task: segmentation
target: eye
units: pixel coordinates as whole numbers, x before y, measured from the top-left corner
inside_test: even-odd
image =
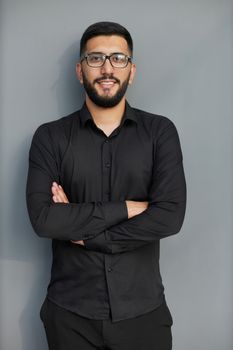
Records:
[[[113,62],[118,63],[125,63],[127,58],[126,57],[125,55],[120,53],[115,53],[117,54],[113,54],[111,58]]]
[[[88,57],[89,62],[92,63],[98,63],[103,61],[103,56],[99,54],[90,54]]]

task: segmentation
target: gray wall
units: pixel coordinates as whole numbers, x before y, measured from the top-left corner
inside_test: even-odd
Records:
[[[99,20],[112,20],[120,22],[131,31],[135,45],[135,60],[138,68],[134,86],[130,87],[127,98],[132,105],[148,111],[165,115],[174,121],[178,129],[182,145],[188,190],[188,202],[185,221],[180,234],[161,241],[161,267],[167,300],[174,319],[173,333],[175,350],[231,350],[233,346],[232,332],[233,316],[232,298],[233,286],[232,230],[233,188],[232,184],[233,160],[232,134],[233,92],[233,47],[232,43],[233,23],[232,0],[187,0],[115,1],[100,0],[98,7],[94,1],[67,1],[3,0],[1,4],[1,59],[0,63],[1,121],[1,219],[0,270],[1,274],[0,305],[0,350],[40,350],[47,349],[44,332],[38,313],[45,294],[50,272],[51,253],[49,241],[37,237],[30,226],[25,203],[25,192],[28,152],[32,135],[38,125],[46,121],[53,120],[72,112],[81,106],[83,94],[75,77],[74,67],[80,35],[89,24]]]

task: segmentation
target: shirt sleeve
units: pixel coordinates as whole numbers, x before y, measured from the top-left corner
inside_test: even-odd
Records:
[[[185,214],[186,206],[186,184],[183,166],[183,157],[179,137],[175,125],[167,118],[168,122],[158,136],[156,142],[153,163],[153,171],[152,180],[147,199],[149,203],[148,208],[142,213],[113,226],[100,233],[95,238],[84,240],[87,249],[100,251],[112,254],[126,251],[138,248],[143,245],[175,234],[179,232],[182,226]]]
[[[59,173],[58,156],[54,149],[48,129],[45,123],[36,130],[33,137],[29,153],[29,164],[26,189],[26,199],[29,216],[32,226],[35,231],[39,236],[48,238],[64,240],[81,240],[93,237],[112,226],[128,218],[127,209],[125,201],[117,201],[103,202],[99,201],[87,203],[53,203],[51,188],[53,180],[59,183]]]

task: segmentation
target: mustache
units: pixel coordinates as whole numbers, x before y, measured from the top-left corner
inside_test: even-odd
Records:
[[[95,83],[97,83],[103,80],[108,79],[113,80],[117,83],[120,83],[120,80],[112,76],[108,75],[102,75],[104,76],[95,79],[94,82]]]

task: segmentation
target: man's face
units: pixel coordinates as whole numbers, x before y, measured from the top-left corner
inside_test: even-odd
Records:
[[[89,66],[84,58],[82,62],[77,64],[76,69],[77,75],[80,81],[84,86],[88,98],[95,104],[102,107],[113,107],[119,103],[125,95],[128,85],[132,83],[135,74],[136,68],[135,64],[128,62],[128,65],[124,68],[116,68],[112,66],[108,59],[107,59],[102,67],[94,68]],[[102,35],[92,38],[87,41],[85,53],[99,52],[108,55],[112,53],[122,53],[130,56],[130,54],[126,40],[122,37],[115,35],[107,36]]]

